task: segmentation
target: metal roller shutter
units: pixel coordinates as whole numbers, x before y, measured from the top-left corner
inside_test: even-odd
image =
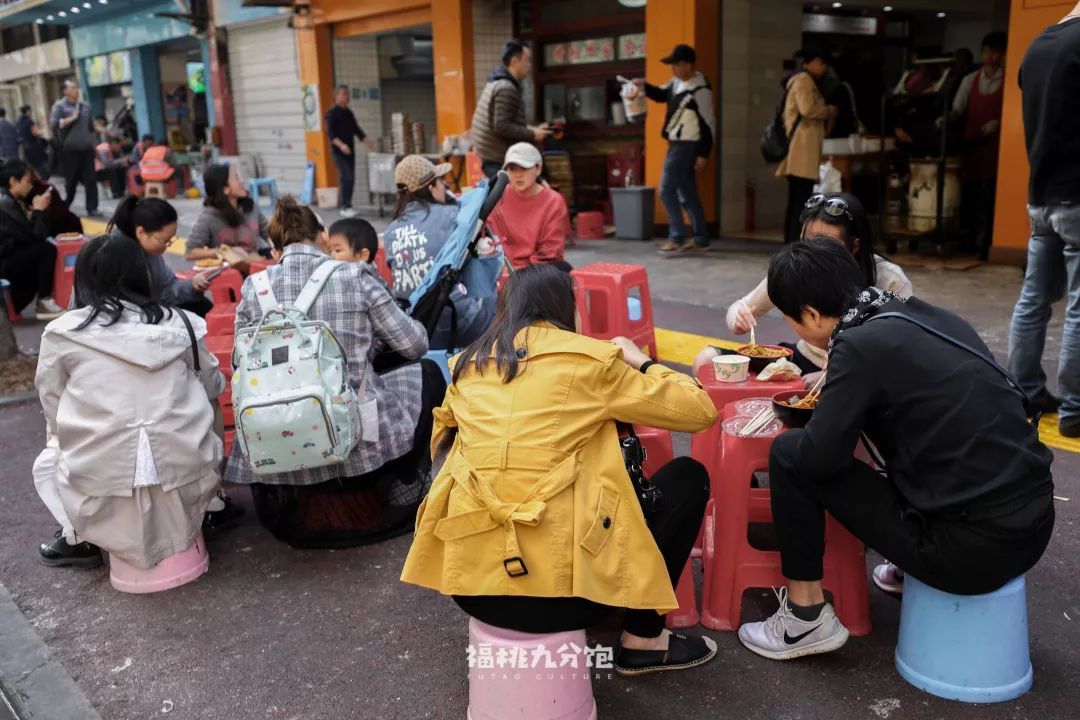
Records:
[[[257,156],[265,176],[277,178],[279,192],[296,194],[300,192],[306,160],[306,155],[295,35],[282,20],[266,24],[229,30],[228,47],[237,139],[240,154]]]

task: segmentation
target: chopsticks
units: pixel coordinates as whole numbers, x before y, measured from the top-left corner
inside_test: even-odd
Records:
[[[766,426],[770,422],[775,418],[775,414],[771,407],[766,407],[751,419],[737,434],[740,437],[747,437],[756,433]]]
[[[750,346],[755,346],[756,344],[755,330],[754,326],[750,326]]]

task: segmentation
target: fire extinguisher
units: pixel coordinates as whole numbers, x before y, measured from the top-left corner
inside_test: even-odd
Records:
[[[754,232],[755,226],[755,189],[752,181],[748,181],[745,188],[745,211],[744,224],[745,232],[750,233]]]

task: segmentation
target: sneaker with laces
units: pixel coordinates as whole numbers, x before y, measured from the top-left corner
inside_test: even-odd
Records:
[[[849,635],[848,630],[839,621],[831,604],[826,603],[818,618],[810,622],[799,619],[791,612],[786,586],[776,593],[780,603],[778,611],[764,622],[746,623],[739,628],[739,639],[746,648],[763,657],[776,660],[789,660],[808,655],[819,654],[837,650],[845,644]]]
[[[352,218],[356,216],[357,212],[351,208],[343,208],[340,212],[340,216],[343,218]]]
[[[46,297],[38,300],[35,307],[35,313],[38,320],[51,320],[60,317],[65,311],[50,297]]]

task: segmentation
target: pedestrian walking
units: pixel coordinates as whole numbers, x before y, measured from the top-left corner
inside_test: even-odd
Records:
[[[0,107],[0,160],[9,159],[19,159],[18,146],[18,137],[16,127],[6,116],[6,110]]]
[[[86,196],[86,211],[89,216],[98,216],[98,195],[94,159],[95,132],[90,107],[79,99],[79,87],[73,80],[64,82],[63,97],[53,105],[50,116],[50,122],[61,156],[62,169],[65,181],[65,204],[70,207],[78,185],[82,183]]]

